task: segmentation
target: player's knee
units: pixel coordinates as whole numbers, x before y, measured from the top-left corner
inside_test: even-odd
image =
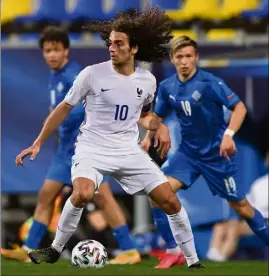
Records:
[[[172,194],[167,197],[165,201],[161,204],[162,209],[167,213],[165,214],[175,214],[179,212],[181,208],[181,206],[180,202],[177,197],[173,192]]]
[[[87,192],[83,191],[73,191],[72,196],[71,194],[71,199],[72,203],[75,207],[80,208],[85,207],[87,204],[91,199],[91,194]]]
[[[160,205],[149,197],[148,199],[149,201],[149,205],[150,203],[151,208],[160,208]]]
[[[106,206],[108,206],[111,201],[111,195],[108,195],[104,193],[99,193],[95,195],[94,196],[94,200],[96,204],[97,204],[100,209],[102,209]]]
[[[104,209],[107,206],[111,206],[111,203],[115,200],[112,193],[111,188],[110,190],[109,184],[102,184],[97,194],[94,195],[94,200],[96,204],[97,204],[100,209]]]
[[[226,232],[227,229],[225,228],[227,228],[225,223],[218,223],[214,225],[213,229],[214,233],[221,235]]]
[[[243,199],[243,200],[236,202],[229,202],[229,204],[236,212],[239,216],[245,219],[249,219],[253,217],[254,213],[254,209],[253,208],[250,204],[247,199]]]
[[[72,195],[71,196],[71,200],[74,206],[79,208],[84,207],[86,206],[89,201],[93,198],[94,190],[94,183],[93,183],[90,181],[80,181],[82,182],[76,181],[78,182],[74,182]]]

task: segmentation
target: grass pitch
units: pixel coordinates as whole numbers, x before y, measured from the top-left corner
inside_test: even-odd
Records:
[[[1,275],[10,275],[30,276],[34,275],[43,276],[74,275],[72,276],[89,275],[125,275],[129,276],[158,275],[163,275],[168,276],[176,275],[180,276],[183,275],[215,275],[219,276],[226,275],[268,275],[268,262],[255,262],[251,261],[245,262],[235,262],[231,261],[223,263],[201,262],[207,267],[203,269],[195,270],[188,269],[186,266],[179,266],[163,270],[153,268],[159,262],[155,259],[143,260],[142,264],[134,265],[108,265],[101,269],[78,269],[73,267],[69,261],[60,261],[54,264],[45,264],[37,265],[30,263],[20,263],[13,261],[9,261],[2,258],[1,261]]]

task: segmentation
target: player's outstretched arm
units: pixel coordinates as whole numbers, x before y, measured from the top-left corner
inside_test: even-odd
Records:
[[[247,112],[247,110],[243,102],[240,101],[240,102],[235,105],[232,113],[229,125],[224,134],[220,148],[220,154],[221,156],[225,156],[228,161],[230,160],[228,155],[235,154],[237,150],[236,147],[235,143],[233,139],[233,135],[239,130],[243,122]]]
[[[48,117],[39,135],[35,141],[34,141],[33,145],[26,149],[21,152],[16,158],[15,162],[17,166],[23,166],[23,159],[27,156],[31,155],[30,160],[34,160],[36,156],[39,152],[41,148],[41,147],[51,134],[56,131],[59,126],[65,119],[73,107],[73,106],[63,101],[56,107]]]

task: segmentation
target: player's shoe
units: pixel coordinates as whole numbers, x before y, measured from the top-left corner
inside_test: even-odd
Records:
[[[197,262],[195,263],[190,266],[189,267],[189,268],[194,269],[199,269],[204,268],[206,267],[199,262]]]
[[[5,249],[1,248],[1,256],[7,259],[10,259],[15,260],[21,262],[31,262],[27,254],[27,250],[24,248],[17,245],[13,245],[13,249]]]
[[[173,266],[179,265],[183,265],[185,263],[185,259],[183,254],[181,252],[178,254],[171,254],[167,253],[162,257],[160,259],[160,263],[154,268],[161,269],[165,269],[169,268]]]
[[[154,257],[160,260],[166,253],[167,252],[163,249],[154,249],[150,251],[149,255],[150,257]]]
[[[118,256],[113,259],[111,259],[108,263],[108,264],[117,265],[132,264],[136,264],[141,263],[141,257],[139,253],[135,248],[134,250],[130,250],[121,252]]]
[[[52,246],[50,247],[38,250],[34,250],[30,252],[28,252],[28,256],[31,260],[32,262],[36,264],[45,263],[54,263],[59,259],[60,255],[60,253],[55,249]]]

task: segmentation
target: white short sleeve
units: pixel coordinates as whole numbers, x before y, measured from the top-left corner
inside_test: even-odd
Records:
[[[148,93],[144,100],[143,106],[145,106],[149,104],[154,100],[154,96],[156,91],[156,78],[152,75],[151,74],[152,78],[151,79],[151,83],[148,89]]]
[[[92,89],[91,81],[92,79],[91,68],[90,66],[85,68],[85,69],[81,71],[73,83],[73,84],[69,91],[66,95],[64,101],[73,106],[74,106],[81,102]]]

